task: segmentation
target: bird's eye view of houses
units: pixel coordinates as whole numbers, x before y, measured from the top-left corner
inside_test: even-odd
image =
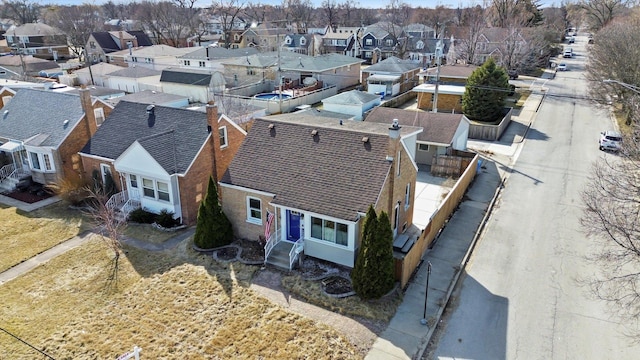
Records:
[[[0,3],[0,320],[0,359],[397,359],[636,358],[640,333],[638,203],[638,59],[633,50],[640,45],[640,11],[636,3],[612,0],[536,1],[499,0],[459,2],[300,0],[253,2],[239,0],[47,2],[8,0]]]

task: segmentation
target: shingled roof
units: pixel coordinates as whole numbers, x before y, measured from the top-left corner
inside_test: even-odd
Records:
[[[363,74],[365,72],[369,73],[376,72],[384,72],[400,74],[419,69],[421,68],[421,64],[415,62],[411,60],[402,60],[396,57],[392,56],[366,68],[362,70]]]
[[[31,89],[19,89],[12,99],[2,110],[0,117],[0,137],[23,141],[35,146],[46,146],[57,148],[78,124],[84,115],[79,96],[70,94]]]
[[[417,141],[446,145],[450,145],[453,141],[454,136],[464,116],[460,114],[422,112],[393,108],[381,107],[377,107],[366,117],[365,122],[371,122],[387,124],[390,118],[394,119],[398,119],[399,124],[405,126],[415,126],[423,128],[423,132],[419,133],[417,137]]]
[[[342,126],[337,119],[324,120],[316,117],[312,120],[301,122],[297,120],[284,121],[273,118],[255,119],[252,128],[221,181],[222,183],[276,194],[273,203],[351,221],[357,220],[359,213],[365,213],[369,205],[376,204],[382,187],[391,168],[391,163],[386,160],[388,141],[388,124],[376,124],[351,121],[344,121]],[[363,137],[367,137],[368,141],[363,143]],[[317,135],[311,134],[316,129]]]
[[[147,113],[147,104],[142,104],[125,101],[120,101],[109,116],[82,150],[81,153],[115,160],[136,141],[170,174],[182,174],[187,170],[208,137],[206,113],[183,109],[159,106],[154,106],[153,117]]]

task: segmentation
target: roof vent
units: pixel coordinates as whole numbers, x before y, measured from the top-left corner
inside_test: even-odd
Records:
[[[3,115],[3,117],[5,120],[8,115],[9,113],[9,110],[4,110]]]
[[[155,106],[153,105],[148,105],[146,109],[146,113],[150,115],[154,114],[154,112]]]
[[[67,127],[68,123],[69,125],[69,120],[67,119],[63,121],[63,127]]]
[[[269,130],[270,129],[274,129],[275,128],[275,124],[272,123],[268,125]]]
[[[368,143],[369,141],[369,137],[365,136],[362,138],[362,142],[364,143]]]
[[[315,129],[311,131],[311,135],[314,136],[316,136],[318,133],[319,132]]]

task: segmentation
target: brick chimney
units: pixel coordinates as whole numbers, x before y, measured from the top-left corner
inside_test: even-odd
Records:
[[[399,125],[398,119],[393,119],[391,126],[389,128],[389,140],[387,148],[387,159],[391,164],[389,182],[390,190],[389,188],[388,207],[388,213],[391,218],[394,212],[394,195],[395,179],[397,176],[397,169],[401,160],[397,156],[400,149],[400,131],[401,127]]]
[[[97,130],[97,125],[94,110],[90,93],[90,89],[83,88],[79,90],[81,106],[85,115],[85,122],[89,136],[93,136]]]
[[[220,148],[220,144],[218,116],[218,109],[214,102],[210,101],[206,106],[207,123],[208,131],[211,135],[211,139],[213,148],[213,176],[216,181],[219,181],[222,174],[218,174],[217,167],[218,163],[217,158],[218,149]]]
[[[119,31],[119,36],[120,50],[122,50],[126,48],[126,44],[124,40],[123,31]]]

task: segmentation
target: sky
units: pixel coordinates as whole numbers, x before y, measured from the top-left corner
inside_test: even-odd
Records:
[[[403,0],[403,2],[415,7],[424,7],[433,8],[439,5],[452,8],[474,6],[483,2],[482,0]],[[78,5],[85,3],[102,4],[109,0],[40,0],[35,2],[42,4],[55,4]],[[384,8],[389,4],[389,0],[356,0],[362,7],[371,8]],[[275,5],[279,5],[283,2],[280,0],[243,0],[249,2]],[[540,2],[543,7],[555,4],[559,4],[561,0],[541,0]],[[196,4],[200,6],[206,6],[211,4],[212,0],[198,0]],[[315,7],[320,7],[323,0],[310,0]],[[133,0],[111,0],[115,3],[127,3]],[[341,0],[334,0],[338,3],[344,2]]]

